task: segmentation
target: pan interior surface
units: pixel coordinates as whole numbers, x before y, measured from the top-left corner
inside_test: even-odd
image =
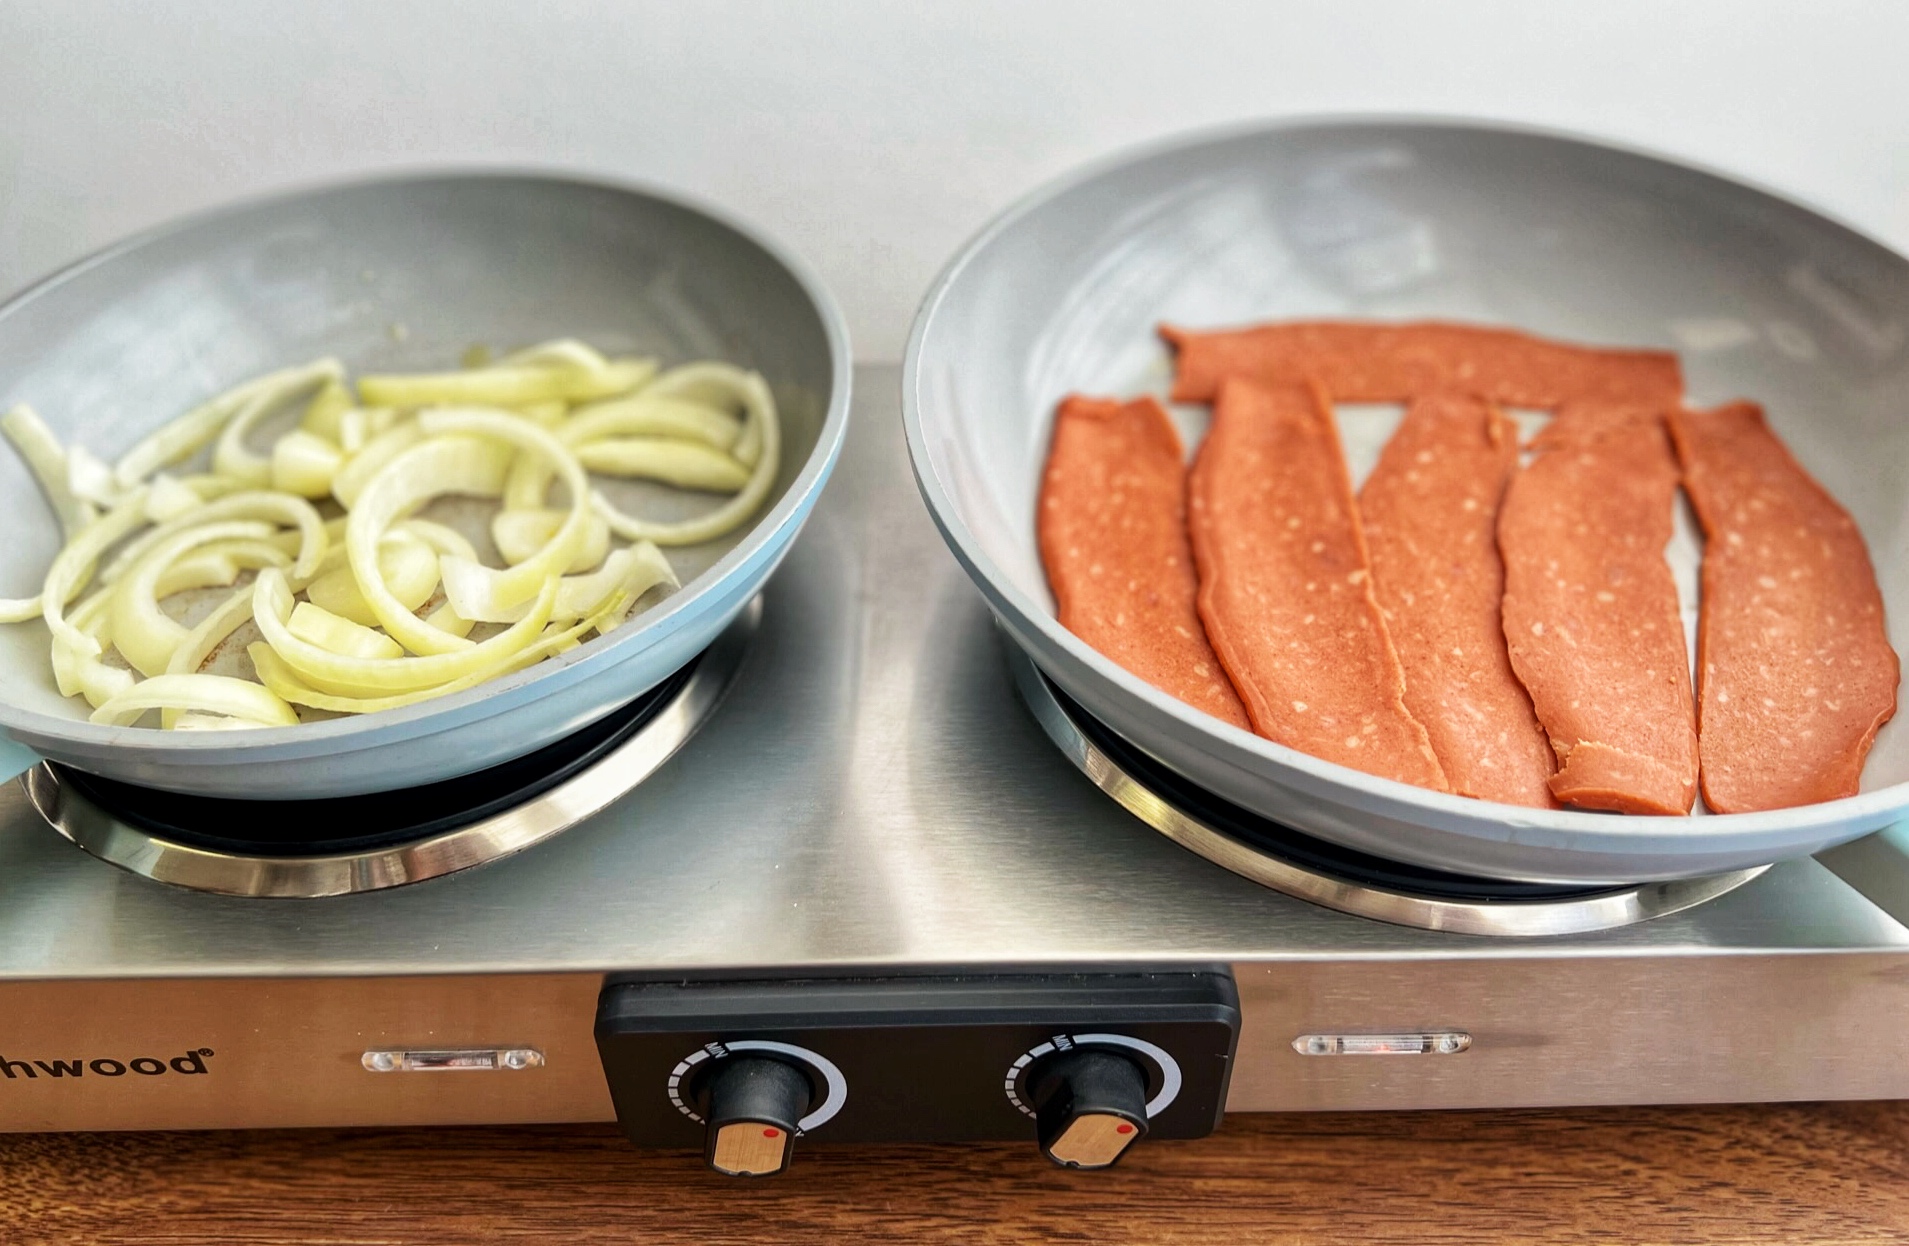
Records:
[[[668,608],[680,613],[711,580],[706,575],[772,513],[815,454],[838,380],[825,314],[791,270],[755,239],[694,208],[632,189],[535,175],[455,174],[378,181],[304,193],[216,213],[130,242],[63,273],[0,310],[0,409],[20,401],[35,407],[57,434],[110,460],[153,428],[250,376],[329,354],[354,373],[450,369],[475,345],[502,352],[555,337],[577,337],[610,354],[650,355],[667,364],[717,358],[762,372],[777,397],[785,437],[780,477],[753,522],[716,541],[666,551],[685,587]],[[60,543],[58,528],[22,463],[0,451],[0,491],[10,523],[0,550],[0,596],[31,595]],[[88,707],[58,694],[47,662],[45,629],[33,623],[0,627],[0,705],[82,723]],[[638,482],[612,482],[621,505],[665,521],[707,510],[712,500]],[[640,649],[641,616],[626,631],[600,643]],[[537,680],[539,666],[509,679],[513,687]]]
[[[1489,807],[1389,785],[1381,798],[1349,770],[1335,778],[1269,743],[1244,739],[1113,671],[1056,623],[1034,534],[1035,502],[1056,404],[1067,393],[1166,396],[1173,364],[1156,326],[1223,327],[1292,318],[1439,319],[1506,325],[1578,343],[1668,348],[1681,356],[1692,404],[1753,398],[1801,462],[1856,517],[1876,566],[1898,652],[1909,639],[1909,261],[1799,206],[1721,178],[1644,156],[1557,137],[1463,125],[1347,122],[1292,125],[1195,138],[1101,167],[1011,210],[955,260],[924,308],[911,347],[908,397],[916,463],[937,520],[1008,626],[1047,671],[1120,729],[1164,757],[1211,757],[1239,800],[1257,775],[1285,789],[1267,815],[1292,817],[1291,797],[1345,796],[1345,808],[1305,829],[1342,839],[1362,810],[1413,823],[1412,807],[1437,811],[1429,820],[1528,847],[1556,831],[1595,856],[1596,824],[1637,832],[1673,821],[1686,838],[1739,819],[1634,819]],[[1400,414],[1394,409],[1341,407],[1340,417],[1355,475],[1368,468]],[[1862,780],[1865,794],[1909,782],[1909,732],[1893,723],[1880,734]],[[1694,634],[1700,538],[1686,513],[1669,551]],[[1428,847],[1420,863],[1511,876],[1534,868],[1443,856]],[[1205,407],[1171,408],[1190,448],[1204,435]],[[1555,872],[1561,878],[1634,877],[1580,864]]]

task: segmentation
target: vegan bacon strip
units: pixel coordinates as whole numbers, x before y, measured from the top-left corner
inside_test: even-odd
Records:
[[[1447,396],[1414,401],[1360,492],[1359,502],[1378,602],[1404,674],[1404,704],[1425,729],[1452,789],[1461,795],[1543,808],[1556,807],[1547,783],[1555,768],[1551,747],[1509,662],[1500,611],[1505,576],[1496,541],[1498,510],[1506,483],[1518,465],[1517,425],[1491,404],[1474,398]]]
[[[1800,466],[1766,425],[1761,408],[1742,401],[1710,411],[1675,411],[1669,420],[1691,500],[1706,536],[1698,651],[1698,716],[1703,792],[1710,809],[1725,813],[1784,808],[1856,795],[1864,761],[1878,729],[1895,711],[1899,664],[1885,632],[1882,597],[1862,538],[1849,514]]]
[[[1211,401],[1227,377],[1244,376],[1275,384],[1295,384],[1310,378],[1340,402],[1406,402],[1435,393],[1465,392],[1505,405],[1551,409],[1576,401],[1641,404],[1665,410],[1682,396],[1682,379],[1676,354],[1658,351],[1597,349],[1552,341],[1512,330],[1434,322],[1391,324],[1296,321],[1226,331],[1196,332],[1163,325],[1159,332],[1177,351],[1174,401]]]
[[[1195,606],[1197,586],[1186,526],[1186,470],[1181,442],[1165,410],[1151,397],[1129,403],[1076,396],[1065,399],[1058,411],[1038,509],[1039,547],[1062,625],[1114,662],[1169,694],[1244,730],[1248,720],[1204,633]]]
[[[1207,634],[1239,693],[1255,730],[1280,744],[1363,771],[1441,791],[1451,790],[1423,727],[1405,707],[1400,668],[1373,595],[1366,548],[1332,411],[1316,386],[1269,387],[1232,379],[1220,389],[1212,424],[1191,473],[1190,526],[1200,577],[1199,608]]]
[[[1672,507],[1680,475],[1661,418],[1654,409],[1582,404],[1567,407],[1534,442],[1537,458],[1511,479],[1499,517],[1498,535],[1506,576],[1502,612],[1509,657],[1562,764],[1548,785],[1565,804],[1629,813],[1688,814],[1696,795],[1698,756],[1687,652],[1675,585],[1663,552],[1672,532]]]

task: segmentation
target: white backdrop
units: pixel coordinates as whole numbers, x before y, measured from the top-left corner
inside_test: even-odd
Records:
[[[950,251],[1008,200],[1072,165],[1121,146],[1189,127],[1256,116],[1332,112],[1433,112],[1545,123],[1692,158],[1804,198],[1900,248],[1909,248],[1909,3],[1842,0],[1331,0],[1284,3],[889,2],[692,3],[346,0],[330,3],[284,0],[0,0],[0,287],[9,290],[125,232],[238,195],[364,170],[451,162],[554,166],[669,183],[722,201],[808,254],[847,308],[861,359],[898,358],[915,302]]]

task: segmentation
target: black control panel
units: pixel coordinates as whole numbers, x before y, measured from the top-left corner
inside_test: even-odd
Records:
[[[992,975],[612,984],[601,994],[596,1039],[620,1122],[631,1140],[645,1147],[702,1147],[713,1168],[736,1175],[768,1175],[787,1167],[798,1139],[853,1142],[1027,1139],[1065,1167],[1105,1168],[1143,1137],[1192,1138],[1211,1132],[1223,1110],[1239,1022],[1238,997],[1230,973],[1202,971]]]

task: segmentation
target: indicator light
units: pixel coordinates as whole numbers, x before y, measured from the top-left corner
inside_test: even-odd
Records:
[[[516,1071],[541,1067],[545,1062],[544,1053],[532,1048],[478,1048],[472,1049],[400,1050],[375,1049],[366,1051],[361,1058],[361,1065],[368,1071],[376,1073],[451,1071]]]
[[[1297,1053],[1307,1056],[1367,1055],[1445,1055],[1462,1053],[1472,1046],[1472,1035],[1457,1031],[1374,1034],[1307,1034],[1296,1037],[1290,1045]]]

